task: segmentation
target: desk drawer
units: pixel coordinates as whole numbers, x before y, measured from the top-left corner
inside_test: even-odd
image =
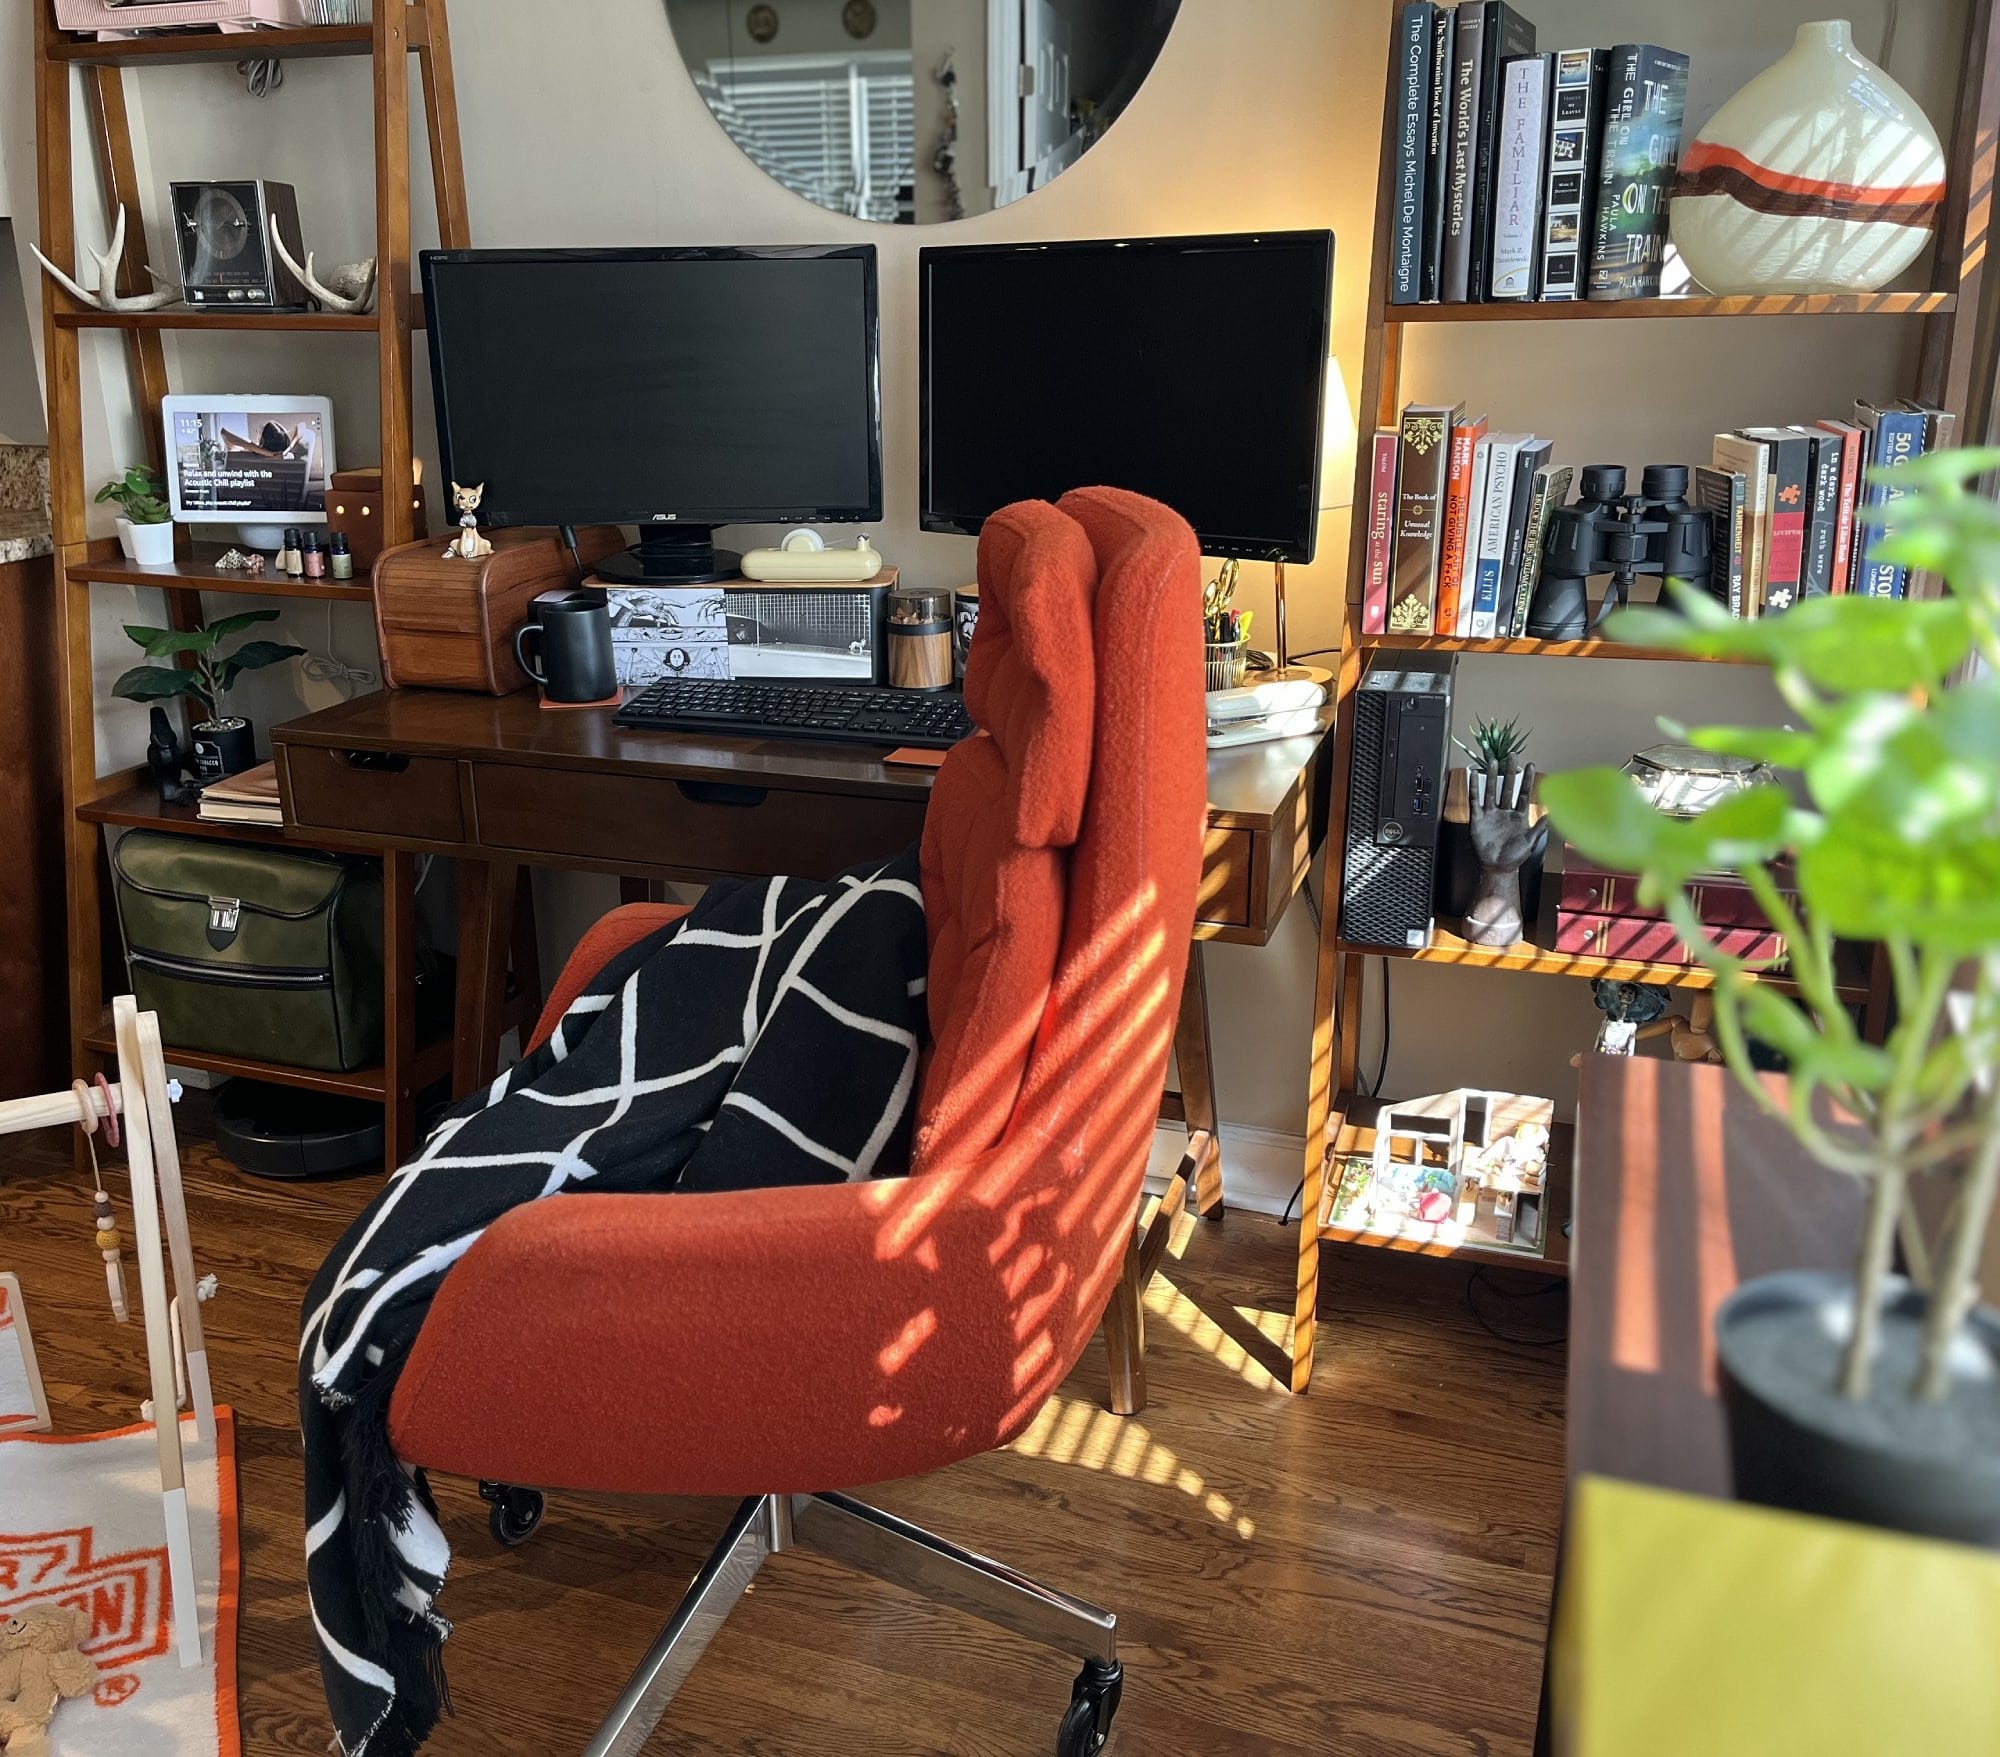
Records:
[[[374,836],[452,843],[465,840],[456,761],[442,757],[412,757],[373,751],[351,751],[314,746],[286,744],[284,770],[288,779],[286,806],[289,819],[302,826]]]
[[[1203,865],[1198,895],[1197,920],[1204,923],[1242,927],[1253,926],[1251,904],[1253,893],[1254,837],[1250,830],[1210,830],[1205,835]]]
[[[482,846],[557,860],[589,860],[618,868],[662,867],[695,874],[758,876],[781,874],[823,879],[861,861],[892,856],[919,839],[923,818],[922,803],[701,781],[553,771],[514,764],[477,764],[472,775],[478,839]]]

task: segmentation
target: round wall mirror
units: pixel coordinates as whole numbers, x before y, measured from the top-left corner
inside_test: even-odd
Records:
[[[928,223],[981,214],[1018,200],[1059,176],[1107,131],[1137,93],[1162,48],[1181,0],[665,0],[673,36],[699,92],[738,147],[777,182],[831,211],[889,223]]]

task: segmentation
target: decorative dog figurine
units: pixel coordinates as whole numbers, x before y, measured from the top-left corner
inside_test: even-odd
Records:
[[[483,483],[467,488],[454,481],[451,485],[453,506],[457,509],[461,535],[450,544],[444,553],[445,558],[477,559],[491,554],[493,545],[479,534],[477,511],[483,496]]]

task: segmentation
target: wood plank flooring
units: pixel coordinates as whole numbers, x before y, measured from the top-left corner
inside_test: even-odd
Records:
[[[1127,1683],[1110,1757],[1239,1757],[1336,1752],[1346,1757],[1504,1757],[1529,1751],[1561,1494],[1563,1349],[1496,1340],[1471,1315],[1465,1268],[1356,1251],[1330,1255],[1323,1273],[1319,1364],[1310,1396],[1294,1399],[1275,1387],[1295,1234],[1236,1214],[1215,1225],[1188,1221],[1149,1296],[1150,1408],[1131,1421],[1106,1414],[1102,1352],[1094,1349],[1016,1447],[926,1479],[886,1485],[867,1499],[1119,1612]],[[647,1751],[746,1757],[1037,1757],[1050,1751],[1075,1664],[796,1551],[774,1560],[708,1652]],[[555,1499],[539,1533],[519,1551],[497,1551],[471,1484],[437,1482],[455,1563],[441,1606],[457,1625],[446,1655],[457,1711],[430,1743],[433,1753],[536,1757],[579,1752],[720,1530],[724,1503]],[[202,1146],[187,1160],[197,1258],[222,1284],[206,1315],[218,1395],[237,1409],[245,1555],[240,1680],[245,1752],[323,1757],[329,1745],[302,1583],[300,1467],[292,1370],[297,1306],[311,1272],[376,1180],[281,1186],[245,1178]],[[23,1278],[59,1432],[133,1421],[146,1377],[139,1331],[113,1325],[67,1140],[55,1134],[0,1141],[0,1265]],[[1511,1333],[1560,1325],[1560,1297],[1503,1301],[1486,1290],[1480,1308]],[[130,1237],[122,1166],[110,1186]],[[199,1099],[189,1099],[183,1134],[202,1133]]]

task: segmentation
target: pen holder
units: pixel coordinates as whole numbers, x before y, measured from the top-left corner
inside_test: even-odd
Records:
[[[1246,633],[1230,641],[1205,641],[1206,691],[1214,692],[1236,688],[1246,675],[1248,638]]]
[[[887,629],[887,676],[891,687],[925,690],[945,689],[953,683],[953,593],[949,588],[899,587],[889,595]]]

